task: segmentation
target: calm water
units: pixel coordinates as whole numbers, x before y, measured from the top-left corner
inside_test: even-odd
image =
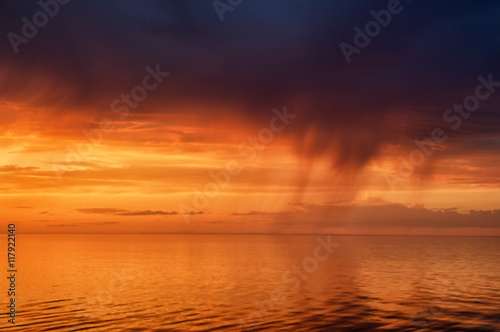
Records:
[[[7,323],[7,296],[2,296],[0,331],[278,331],[500,331],[500,238],[422,237],[376,237],[346,236],[332,237],[331,245],[318,243],[317,236],[188,235],[22,235],[18,236],[17,263],[17,309],[16,326]],[[1,279],[2,294],[6,295],[8,287],[6,278]],[[2,259],[2,270],[6,273],[5,259]],[[326,243],[326,236],[319,236]]]

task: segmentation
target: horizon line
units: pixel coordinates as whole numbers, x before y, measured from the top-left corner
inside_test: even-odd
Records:
[[[21,234],[30,235],[256,235],[289,236],[319,236],[323,235],[340,236],[396,236],[419,237],[490,237],[495,238],[500,236],[492,235],[433,235],[411,234],[343,234],[321,233],[191,233],[187,232],[181,233],[177,232],[169,233],[122,233],[87,233],[83,232],[79,233],[20,233],[16,232],[16,236]]]

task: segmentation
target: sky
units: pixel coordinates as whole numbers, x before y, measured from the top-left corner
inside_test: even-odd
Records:
[[[1,229],[13,222],[24,233],[269,233],[302,234],[475,235],[500,236],[500,154],[500,36],[500,5],[495,1],[325,1],[249,1],[95,1],[0,1],[0,187]]]

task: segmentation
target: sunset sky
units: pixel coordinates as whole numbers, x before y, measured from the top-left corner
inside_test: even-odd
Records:
[[[500,66],[499,8],[495,1],[401,1],[401,10],[348,64],[339,44],[345,42],[354,45],[355,29],[374,19],[369,11],[387,10],[387,1],[358,2],[350,1],[245,1],[224,13],[222,22],[212,1],[72,1],[63,5],[33,37],[13,47],[9,32],[22,36],[23,16],[32,22],[34,13],[43,9],[35,2],[1,1],[0,8],[2,39],[0,50],[0,204],[2,215],[0,227],[6,231],[8,223],[16,223],[19,233],[275,233],[500,235]],[[461,112],[452,110],[465,102]]]

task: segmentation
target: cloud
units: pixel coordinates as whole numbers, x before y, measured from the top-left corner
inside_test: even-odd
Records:
[[[70,224],[49,224],[44,226],[51,227],[75,227],[78,225]]]
[[[60,133],[66,118],[59,115],[71,113],[103,115],[109,108],[110,102],[137,84],[143,78],[145,64],[161,63],[163,70],[172,70],[172,80],[161,86],[161,93],[152,93],[145,102],[148,112],[142,116],[151,123],[160,115],[173,115],[183,112],[197,115],[207,127],[217,127],[225,116],[237,117],[254,126],[260,126],[269,119],[270,109],[287,104],[300,118],[292,129],[282,134],[294,140],[295,152],[305,161],[328,157],[331,167],[353,176],[377,156],[386,144],[400,144],[402,136],[412,142],[415,134],[427,128],[421,119],[431,119],[431,123],[440,123],[436,110],[445,109],[448,102],[458,100],[468,94],[478,74],[487,74],[495,68],[500,49],[495,42],[499,10],[494,1],[459,2],[404,3],[406,8],[349,66],[338,46],[341,41],[353,42],[355,24],[362,27],[370,18],[369,11],[383,9],[385,5],[347,1],[320,1],[313,3],[284,1],[248,3],[231,14],[239,19],[231,21],[231,26],[222,26],[210,1],[157,2],[108,1],[105,5],[97,1],[85,1],[61,7],[60,11],[68,20],[54,19],[15,56],[6,37],[0,53],[6,64],[0,83],[1,98],[10,102],[51,107],[45,123],[53,123]],[[3,34],[20,29],[20,18],[37,10],[37,6],[23,1],[2,3],[0,30]],[[488,127],[494,129],[499,122],[498,113],[492,113],[493,121],[480,121],[488,115],[477,113],[475,122],[470,121],[468,135],[474,135]],[[407,120],[404,127],[395,125],[394,113]],[[304,178],[312,168],[304,164]],[[259,13],[259,25],[255,24],[255,13]],[[39,126],[42,131],[51,126]]]
[[[169,211],[171,212],[165,211],[156,211],[148,210],[145,210],[141,211],[134,211],[122,212],[114,213],[115,215],[126,216],[140,216],[159,215],[176,215],[179,213],[176,211]]]
[[[127,210],[112,208],[87,208],[85,209],[76,209],[75,211],[82,213],[89,214],[114,214],[127,211]]]
[[[269,214],[268,212],[258,211],[249,211],[251,212],[241,213],[232,213],[229,215],[238,216],[252,216],[265,215]]]
[[[89,214],[103,214],[107,215],[128,216],[140,216],[163,215],[176,215],[179,213],[176,211],[164,211],[156,210],[158,211],[148,210],[143,210],[135,211],[122,209],[110,208],[88,208],[86,209],[76,209],[75,211],[82,213]]]
[[[211,224],[224,224],[233,223],[233,221],[227,221],[216,220],[212,221],[207,221],[204,223]]]
[[[118,224],[118,222],[113,222],[109,221],[105,222],[104,221],[102,222],[82,222],[79,224],[90,225],[96,225],[100,226],[103,225],[107,225]]]
[[[500,228],[500,210],[472,210],[460,212],[455,208],[443,209],[428,209],[419,204],[380,203],[373,204],[358,205],[327,205],[303,204],[304,209],[277,213],[274,214],[274,221],[280,225],[293,224],[313,225],[320,228],[329,227],[358,227],[362,229],[383,227],[388,228],[394,227],[407,228]]]
[[[38,167],[23,167],[16,165],[4,165],[0,166],[0,172],[17,172],[21,173],[30,172],[39,169]]]
[[[193,215],[198,215],[206,213],[202,211],[190,211],[188,212],[184,212],[184,214]]]

